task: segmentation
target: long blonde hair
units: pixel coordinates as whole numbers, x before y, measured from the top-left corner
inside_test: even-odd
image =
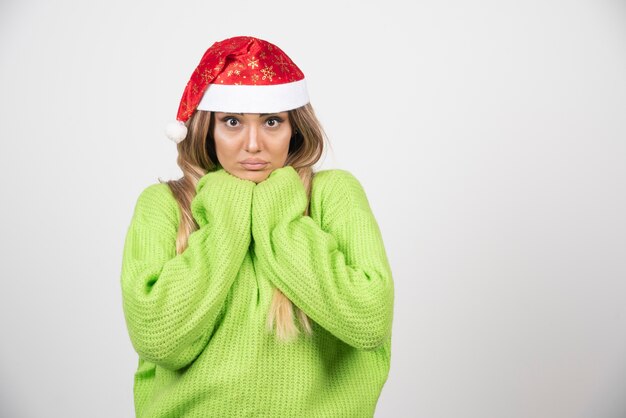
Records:
[[[184,175],[177,180],[161,181],[169,186],[180,207],[181,215],[176,242],[176,252],[180,255],[186,248],[189,235],[199,228],[190,211],[190,205],[195,195],[195,187],[198,181],[204,174],[217,168],[218,162],[215,150],[215,143],[213,135],[214,119],[213,112],[197,110],[187,123],[188,131],[186,139],[177,144],[178,155],[177,162]],[[292,132],[299,132],[291,138],[286,165],[291,165],[298,173],[303,183],[310,203],[311,186],[314,173],[312,167],[321,157],[324,149],[326,136],[321,125],[310,103],[288,112]],[[276,338],[280,341],[289,341],[297,337],[300,332],[293,318],[298,317],[306,334],[312,334],[311,322],[306,314],[295,306],[279,289],[275,287],[266,323],[268,331],[275,329]],[[309,204],[303,214],[309,215]]]

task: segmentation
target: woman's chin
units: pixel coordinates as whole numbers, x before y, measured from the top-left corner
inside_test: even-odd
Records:
[[[254,181],[256,184],[266,179],[271,171],[271,170],[267,169],[261,170],[250,170],[243,168],[245,169],[240,170],[239,177],[249,180]]]

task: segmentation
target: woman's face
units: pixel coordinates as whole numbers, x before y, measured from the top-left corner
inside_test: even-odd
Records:
[[[222,167],[232,175],[258,183],[266,179],[273,170],[283,167],[287,159],[292,130],[290,125],[288,112],[266,114],[250,113],[229,113],[215,112],[214,137],[217,157]],[[262,161],[262,164],[246,164],[247,159]]]

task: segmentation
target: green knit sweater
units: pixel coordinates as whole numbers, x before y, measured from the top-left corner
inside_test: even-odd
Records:
[[[381,234],[361,184],[349,171],[334,169],[318,171],[312,181],[310,215],[303,215],[308,202],[304,185],[292,165],[274,169],[267,179],[259,183],[236,177],[220,167],[199,179],[190,208],[199,228],[189,235],[187,249],[176,255],[175,244],[181,211],[167,184],[151,184],[139,194],[125,240],[121,273],[123,309],[130,339],[139,359],[133,382],[136,417],[372,417],[390,368],[394,286]],[[279,289],[312,320],[313,335],[302,333],[292,342],[281,342],[265,327],[274,287]]]

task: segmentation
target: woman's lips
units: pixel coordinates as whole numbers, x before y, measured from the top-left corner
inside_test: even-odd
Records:
[[[241,163],[243,167],[249,170],[260,170],[264,168],[269,163]]]

